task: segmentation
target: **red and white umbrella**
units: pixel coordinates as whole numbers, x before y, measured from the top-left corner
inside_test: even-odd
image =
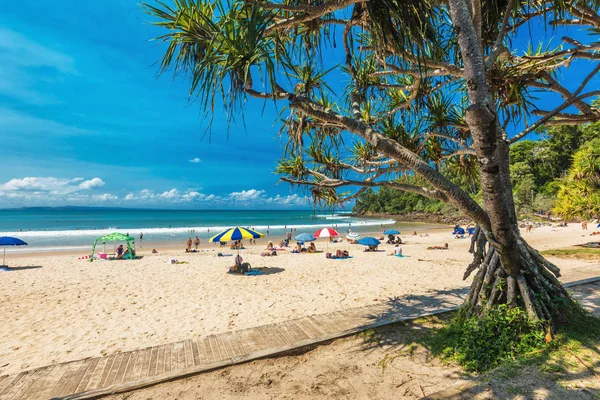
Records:
[[[322,228],[314,233],[313,236],[316,238],[329,238],[335,236],[339,236],[338,232],[332,228]],[[327,249],[328,251],[328,246],[329,240],[327,242]]]
[[[317,238],[323,237],[322,238],[328,237],[339,236],[338,232],[332,228],[322,228],[314,233],[313,235],[316,239]]]

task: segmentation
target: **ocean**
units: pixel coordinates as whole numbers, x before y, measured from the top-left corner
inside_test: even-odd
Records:
[[[298,234],[302,232],[312,233],[320,227],[337,227],[342,234],[349,229],[358,232],[372,231],[391,226],[407,230],[422,228],[422,224],[406,223],[402,224],[390,219],[372,219],[352,217],[349,212],[327,212],[272,210],[173,210],[123,209],[33,208],[24,209],[0,210],[0,236],[14,236],[25,240],[30,245],[6,250],[14,252],[50,251],[89,249],[94,239],[112,232],[128,233],[137,239],[143,233],[143,243],[178,242],[184,243],[188,237],[197,235],[203,241],[227,228],[235,226],[252,227],[262,233],[281,238],[288,230],[295,229]]]

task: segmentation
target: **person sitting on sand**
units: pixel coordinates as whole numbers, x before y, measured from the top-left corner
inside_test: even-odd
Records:
[[[157,254],[159,252],[155,249],[153,249],[152,252],[153,254]]]
[[[116,250],[117,257],[118,259],[122,259],[124,256],[124,248],[122,244],[118,246]]]
[[[312,242],[311,242],[308,247],[307,252],[308,253],[316,253],[317,251],[315,244]]]
[[[194,240],[194,245],[196,250],[198,250],[199,244],[200,244],[200,240],[198,236],[196,236]]]
[[[364,251],[365,252],[373,252],[377,251],[378,247],[377,245],[373,246],[372,244],[371,246],[367,246]]]
[[[304,250],[300,244],[301,243],[297,243],[295,247],[292,251],[292,253],[297,254],[302,253],[303,249]]]
[[[284,246],[285,248],[285,239],[282,239],[279,244],[279,247],[283,248]]]
[[[269,241],[267,245],[266,250],[274,250],[273,242],[271,241]]]
[[[433,246],[427,247],[427,250],[447,250],[449,248],[448,243],[445,243],[443,247],[441,246]]]
[[[417,232],[415,231],[413,231],[413,236],[417,236]]]
[[[191,237],[189,238],[188,239],[188,240],[186,244],[186,252],[191,252],[192,245],[192,241]]]
[[[398,244],[397,243],[392,252],[393,253],[388,254],[391,256],[396,256],[401,257],[402,255],[402,249],[400,245]]]
[[[349,256],[349,252],[347,250],[343,250],[340,249],[336,250],[336,254],[335,257],[338,258],[348,258]]]

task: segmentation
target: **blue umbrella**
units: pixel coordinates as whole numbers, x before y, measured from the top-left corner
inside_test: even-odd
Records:
[[[315,238],[310,234],[306,233],[302,233],[294,237],[295,240],[301,242],[310,242],[315,240]]]
[[[15,246],[27,245],[27,243],[20,239],[12,237],[8,237],[4,236],[5,237],[0,237],[0,246]],[[2,266],[5,266],[5,254],[6,248],[4,247],[4,253]]]
[[[380,243],[381,242],[377,239],[373,237],[365,237],[360,239],[356,242],[359,244],[367,246],[378,246]]]
[[[382,232],[386,235],[390,235],[389,234],[395,235],[400,234],[400,231],[399,231],[395,229],[387,229],[389,230],[384,230],[384,232]]]

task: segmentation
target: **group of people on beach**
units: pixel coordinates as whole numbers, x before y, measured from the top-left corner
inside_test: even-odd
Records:
[[[195,238],[192,242],[191,236],[190,239],[189,237],[186,243],[186,253],[193,252],[197,252],[200,244],[200,240],[198,236],[195,236]],[[195,250],[192,250],[192,244],[195,248]]]

